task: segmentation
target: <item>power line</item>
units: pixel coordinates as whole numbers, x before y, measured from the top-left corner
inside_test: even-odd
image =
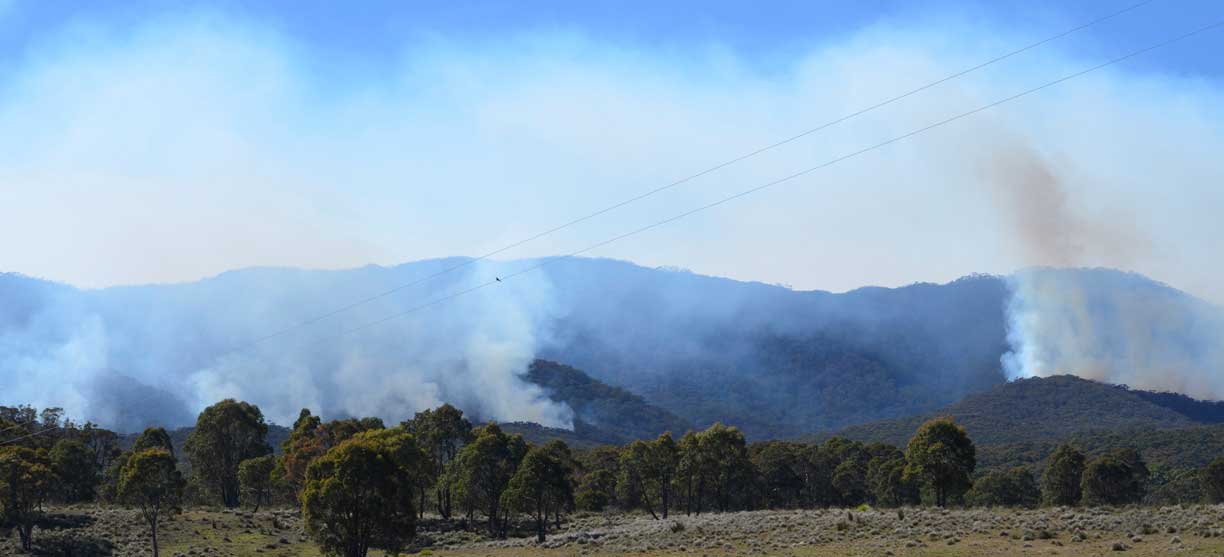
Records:
[[[0,446],[3,446],[15,443],[22,440],[30,438],[55,430],[60,428],[57,426],[52,426],[42,430],[12,439],[2,442],[0,442]]]
[[[32,424],[28,423],[15,423],[15,424],[2,429],[0,429],[0,433],[4,433],[16,429],[25,427]]]
[[[749,152],[630,198],[483,254],[448,267],[419,279],[399,285],[307,319],[256,339],[232,351],[238,351],[267,341],[293,331],[319,322],[339,314],[458,270],[589,220],[733,165],[862,115],[871,112],[947,82],[1124,14],[1148,4],[1155,0],[1144,0],[1017,49],[995,57],[898,95]]]
[[[576,256],[681,219],[806,175],[858,156],[904,140],[998,106],[1124,61],[1153,50],[1166,46],[1224,25],[1224,19],[1216,22],[1131,52],[998,100],[861,149],[834,158],[819,165],[807,168],[786,176],[737,193],[634,230],[619,235],[564,255],[543,259],[535,265],[498,277],[494,280],[482,283],[421,304],[391,315],[341,332],[345,335],[360,331],[496,284],[517,276],[545,267],[556,261]]]

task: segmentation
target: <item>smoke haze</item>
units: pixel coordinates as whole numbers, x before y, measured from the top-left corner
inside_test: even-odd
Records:
[[[1066,20],[1021,27],[937,12],[906,22],[886,20],[817,35],[764,54],[714,42],[654,43],[553,26],[498,29],[478,38],[443,31],[403,35],[351,59],[269,20],[201,7],[148,17],[80,19],[31,27],[0,0],[0,46],[18,29],[29,39],[0,59],[0,268],[74,286],[7,280],[0,307],[0,402],[63,406],[72,414],[128,428],[159,420],[178,425],[221,396],[247,397],[284,424],[304,405],[331,415],[379,415],[392,420],[446,400],[480,416],[567,426],[573,414],[516,376],[537,353],[554,356],[618,385],[638,379],[643,396],[683,371],[686,389],[715,383],[700,373],[718,369],[735,395],[771,404],[787,393],[747,392],[764,363],[746,333],[828,334],[923,388],[921,404],[938,404],[999,379],[1064,372],[1221,398],[1220,323],[1195,297],[1224,303],[1219,238],[1223,237],[1224,88],[1218,80],[1134,59],[615,244],[592,253],[648,266],[679,265],[705,274],[833,291],[949,280],[975,272],[1011,276],[1009,300],[995,298],[997,283],[979,284],[978,306],[893,304],[913,292],[852,291],[839,298],[756,285],[764,294],[678,281],[608,296],[620,283],[578,274],[559,292],[555,274],[524,277],[350,336],[340,332],[510,270],[513,262],[476,266],[417,293],[375,303],[247,351],[230,351],[274,330],[438,269],[439,261],[365,272],[352,267],[487,252],[940,78],[1070,26]],[[1185,18],[1110,45],[1076,34],[503,254],[516,259],[568,253],[1066,75],[1206,17],[1194,10],[1163,10]],[[1184,289],[1188,296],[1112,278],[1103,292],[1094,273],[1013,270],[1043,266],[1123,268]],[[1210,42],[1186,42],[1163,51],[1172,60],[1214,50]]]
[[[341,333],[346,329],[415,308],[423,300],[417,296],[354,311],[349,315],[252,346],[251,340],[308,317],[303,302],[333,303],[333,299],[402,284],[456,262],[452,260],[420,263],[395,272],[332,272],[310,277],[305,271],[258,269],[229,273],[202,283],[82,291],[8,275],[0,299],[26,303],[24,311],[6,313],[0,329],[0,383],[5,385],[2,403],[65,407],[70,415],[129,430],[150,424],[187,425],[203,406],[227,397],[257,401],[271,420],[289,424],[302,406],[333,416],[377,415],[397,422],[420,410],[450,402],[484,419],[531,421],[555,427],[571,427],[570,409],[549,401],[538,389],[518,379],[547,335],[554,308],[548,278],[539,275],[509,284],[492,295],[482,290],[446,306],[429,307],[354,335]],[[432,285],[438,294],[468,288],[506,271],[496,264],[476,264]]]
[[[1070,373],[1085,378],[1148,389],[1179,392],[1202,398],[1224,399],[1224,326],[1218,310],[1205,309],[1200,302],[1174,290],[1147,288],[1147,279],[1105,270],[1081,271],[1040,267],[1017,271],[1008,281],[1012,295],[1007,305],[1009,351],[1001,359],[1009,377],[1016,378]],[[1105,260],[1121,266],[1145,257],[1150,249],[1147,237],[1124,213],[1091,217],[1077,210],[1062,170],[1022,140],[999,146],[987,166],[986,180],[992,185],[1001,220],[1012,229],[1019,255],[1027,266],[1081,267]]]

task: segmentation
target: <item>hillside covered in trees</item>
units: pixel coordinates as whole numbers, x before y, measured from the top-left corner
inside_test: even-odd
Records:
[[[552,400],[564,403],[575,412],[573,433],[578,437],[605,443],[619,444],[639,439],[652,438],[663,432],[681,432],[692,429],[692,425],[669,412],[648,403],[640,396],[591,378],[576,368],[544,360],[534,360],[524,376],[527,381],[544,389]]]
[[[581,448],[556,440],[532,442],[494,422],[476,425],[450,404],[425,410],[394,426],[372,416],[325,421],[305,408],[274,450],[270,428],[258,406],[228,398],[202,410],[194,426],[175,433],[153,426],[126,442],[113,432],[66,418],[59,409],[0,407],[0,531],[15,531],[20,552],[40,554],[130,554],[159,551],[159,534],[182,510],[237,509],[247,525],[260,508],[281,508],[266,531],[286,529],[280,518],[302,521],[300,542],[309,541],[325,554],[365,557],[375,548],[390,554],[425,550],[434,539],[419,533],[465,531],[469,539],[499,540],[530,535],[541,545],[576,513],[643,513],[655,520],[761,509],[848,509],[842,531],[869,507],[896,508],[900,520],[914,507],[1086,507],[1181,503],[1224,503],[1224,452],[1216,451],[1208,464],[1182,469],[1154,463],[1133,446],[1110,448],[1063,443],[1052,449],[1043,466],[983,467],[977,443],[952,417],[925,420],[899,445],[831,437],[820,442],[748,441],[738,428],[717,423],[705,429],[620,444]],[[87,526],[97,518],[71,518],[81,502],[96,511],[99,507],[139,509],[145,534],[127,532],[64,536],[62,531]],[[288,539],[266,548],[287,549]],[[222,533],[219,542],[232,545],[234,540]]]
[[[1224,425],[1219,420],[1220,402],[1200,401],[1181,395],[1129,389],[1068,376],[1016,380],[930,413],[902,419],[881,421],[844,428],[837,434],[863,442],[904,443],[913,427],[937,416],[947,416],[963,425],[978,444],[979,470],[986,471],[1025,468],[1041,474],[1060,445],[1069,444],[1093,457],[1133,448],[1153,469],[1148,497],[1163,503],[1195,502],[1202,497],[1197,487],[1197,471],[1224,453]]]
[[[1003,384],[932,412],[900,419],[881,421],[843,428],[839,433],[854,439],[896,443],[906,439],[914,426],[934,416],[951,416],[964,426],[981,444],[987,445],[1059,439],[1094,430],[1170,429],[1217,421],[1210,412],[1218,403],[1198,401],[1184,397],[1170,399],[1167,395],[1137,391],[1066,375],[1052,377],[1023,379]],[[1165,403],[1166,400],[1178,400],[1176,404]]]
[[[838,435],[869,441],[897,443],[908,437],[914,426],[935,416],[951,416],[963,425],[981,445],[1047,441],[1098,431],[1168,430],[1206,424],[1220,424],[1219,416],[1215,412],[1219,404],[1170,394],[1139,391],[1071,376],[1055,376],[1019,379],[969,397],[931,413],[843,428]]]
[[[300,394],[327,417],[373,414],[397,421],[424,404],[452,403],[474,416],[573,430],[576,436],[604,443],[721,421],[738,424],[749,439],[792,438],[879,420],[923,415],[1006,382],[999,357],[1007,351],[1008,277],[971,276],[946,284],[918,284],[897,288],[863,288],[844,293],[804,291],[601,259],[567,258],[497,262],[450,258],[394,266],[328,271],[269,268],[245,269],[190,283],[83,290],[13,274],[0,275],[0,333],[13,349],[1,356],[0,370],[23,369],[27,376],[6,393],[12,403],[70,407],[72,413],[130,433],[149,425],[188,426],[200,400],[236,393],[259,403],[273,423],[289,424],[298,409],[289,392]],[[1100,289],[1171,302],[1168,313],[1191,324],[1201,303],[1161,284],[1134,275],[1099,269],[1059,271]],[[539,269],[446,309],[422,302],[531,266]],[[249,344],[334,304],[364,299],[377,292],[395,292],[330,319]],[[1157,405],[1189,418],[1187,407],[1204,414],[1192,420],[1219,419],[1224,410],[1164,394],[1139,394]],[[537,359],[568,367],[532,368]],[[1144,419],[1176,421],[1178,416],[1152,414]],[[360,335],[333,334],[360,326]]]
[[[997,362],[1005,346],[1003,303],[1008,291],[1002,277],[973,277],[945,285],[921,284],[897,289],[869,288],[838,294],[707,277],[682,271],[645,268],[620,261],[575,258],[474,263],[455,258],[336,271],[259,268],[235,271],[192,283],[83,290],[14,274],[0,275],[0,331],[18,351],[3,356],[35,372],[57,376],[55,390],[10,393],[13,402],[65,407],[68,400],[88,403],[73,412],[131,433],[151,424],[189,425],[200,386],[226,384],[261,404],[276,422],[290,422],[296,409],[274,377],[290,375],[328,416],[354,415],[371,410],[402,419],[406,400],[424,391],[475,414],[566,428],[549,408],[527,408],[536,397],[515,380],[536,357],[568,365],[697,426],[723,420],[740,423],[751,439],[792,435],[928,410],[1004,381]],[[473,299],[445,311],[432,308],[382,323],[384,318],[466,285],[545,261],[549,264],[486,299]],[[313,310],[423,280],[421,287],[349,310],[339,322],[308,327],[252,347],[244,344],[304,319]],[[334,328],[381,322],[358,336],[333,337]],[[77,346],[96,347],[70,363],[49,357]],[[496,354],[482,350],[490,338],[505,342]],[[518,404],[504,408],[498,399],[518,392]],[[494,396],[490,382],[503,390]]]

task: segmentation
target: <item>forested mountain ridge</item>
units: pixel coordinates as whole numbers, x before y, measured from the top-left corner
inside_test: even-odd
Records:
[[[1139,390],[1064,375],[1014,381],[974,395],[936,411],[901,419],[886,420],[848,427],[835,434],[862,442],[881,442],[905,446],[913,433],[905,428],[919,425],[931,418],[948,416],[963,426],[977,446],[977,471],[978,475],[1024,467],[1039,476],[1058,447],[1068,443],[1091,458],[1122,449],[1136,449],[1153,472],[1149,500],[1164,504],[1198,502],[1198,471],[1224,453],[1224,423],[1220,423],[1220,402],[1196,400],[1183,395]],[[835,435],[829,433],[807,437],[813,442]]]
[[[574,411],[574,434],[603,443],[622,444],[635,440],[651,438],[667,430],[678,436],[693,428],[692,424],[680,419],[672,413],[647,403],[642,397],[591,378],[581,371],[570,366],[544,360],[534,360],[523,377],[528,381],[543,388],[554,401],[565,403]]]
[[[552,272],[563,281],[602,295],[575,295],[564,303],[572,312],[559,322],[557,337],[542,347],[541,357],[571,364],[599,380],[627,388],[700,427],[719,421],[736,424],[752,439],[795,436],[885,417],[905,416],[937,407],[1004,381],[998,358],[1006,350],[1004,306],[1008,288],[1000,277],[972,276],[945,285],[917,284],[900,288],[864,288],[842,294],[814,291],[797,291],[755,283],[744,283],[674,271],[658,271],[605,260],[562,261]]]
[[[261,268],[238,270],[190,283],[83,290],[14,274],[0,275],[0,373],[24,373],[1,403],[57,406],[78,403],[72,414],[132,432],[151,424],[185,426],[203,404],[230,396],[258,403],[273,423],[290,423],[303,406],[330,417],[375,414],[394,424],[421,407],[451,402],[473,416],[581,429],[619,421],[618,408],[652,408],[633,429],[598,434],[619,438],[687,425],[700,429],[716,422],[738,425],[750,439],[793,437],[884,419],[923,414],[1005,383],[999,357],[1008,350],[1006,306],[1010,293],[1007,277],[976,275],[941,285],[921,283],[897,288],[863,288],[839,294],[732,280],[603,259],[565,258],[496,262],[449,258],[386,267],[374,266],[335,271]],[[580,388],[562,396],[530,379],[533,360],[563,363],[597,383],[561,383]],[[330,309],[381,292],[394,292],[323,321],[298,328],[253,346],[250,342]],[[450,294],[533,266],[539,269],[446,303],[430,304]],[[1065,271],[1109,286],[1113,270]],[[1127,289],[1172,290],[1152,281],[1128,275]],[[1194,407],[1212,416],[1224,415],[1220,408]],[[1161,395],[1169,408],[1185,401]]]
[[[1022,379],[1003,384],[985,392],[971,395],[960,401],[932,412],[900,419],[886,420],[847,427],[837,433],[852,439],[884,442],[903,445],[917,425],[935,416],[950,416],[963,426],[979,445],[990,445],[1058,440],[1080,433],[1097,430],[1172,429],[1217,422],[1210,412],[1218,403],[1179,398],[1181,405],[1158,404],[1166,399],[1161,393],[1138,391],[1066,375]],[[1202,420],[1204,414],[1213,419]]]

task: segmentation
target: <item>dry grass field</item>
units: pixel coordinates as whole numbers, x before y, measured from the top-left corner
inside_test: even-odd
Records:
[[[646,516],[605,515],[577,515],[540,545],[531,537],[490,541],[475,533],[442,526],[440,522],[427,520],[422,524],[417,552],[422,555],[511,557],[516,556],[704,556],[753,555],[790,556],[890,555],[959,556],[998,555],[1224,555],[1224,506],[1115,509],[963,510],[908,509],[884,510],[765,511],[717,514],[656,520]],[[191,509],[166,523],[162,533],[162,556],[318,556],[320,551],[303,535],[300,520],[293,509],[253,512]],[[147,530],[133,511],[90,507],[54,509],[54,527],[36,532],[43,554],[92,557],[98,555],[131,556],[148,555]],[[0,544],[0,556],[18,555],[15,534]]]

